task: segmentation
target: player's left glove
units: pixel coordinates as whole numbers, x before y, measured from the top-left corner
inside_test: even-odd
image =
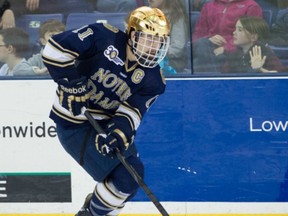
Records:
[[[87,86],[87,82],[88,82],[86,77],[81,77],[80,79],[69,81],[65,79],[62,79],[58,81],[59,98],[60,105],[62,105],[65,109],[69,110],[71,114],[75,116],[81,114],[81,110],[83,106],[84,107],[88,108],[90,96],[89,91]]]
[[[95,145],[98,152],[105,156],[106,155],[114,156],[113,155],[117,152],[115,151],[120,150],[122,152],[128,149],[129,145],[129,143],[125,135],[122,131],[118,129],[114,129],[112,132],[107,135],[97,134],[95,140]]]

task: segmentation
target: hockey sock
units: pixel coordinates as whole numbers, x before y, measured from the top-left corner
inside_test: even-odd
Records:
[[[90,202],[89,209],[90,213],[94,216],[105,215],[118,215],[124,206],[125,205],[125,201],[129,196],[130,194],[123,193],[116,188],[113,184],[113,183],[106,180],[103,182],[97,183],[95,187],[95,189]]]

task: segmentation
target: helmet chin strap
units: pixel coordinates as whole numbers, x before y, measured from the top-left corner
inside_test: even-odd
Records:
[[[135,55],[136,51],[134,47],[133,49],[133,41],[130,39],[128,39],[127,44],[128,48],[127,46],[127,52],[126,56],[127,60],[132,61],[137,61],[138,63],[137,58]],[[128,50],[130,50],[130,54],[128,57],[129,52],[128,54]],[[131,58],[131,53],[133,56],[133,58]]]
[[[133,48],[133,44],[130,43],[133,43],[131,39],[129,39],[127,44],[129,48],[134,55],[135,52],[135,48]]]

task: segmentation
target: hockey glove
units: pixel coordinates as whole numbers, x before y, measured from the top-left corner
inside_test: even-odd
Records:
[[[88,109],[90,95],[88,89],[87,84],[87,80],[86,76],[76,80],[69,81],[65,79],[62,79],[58,81],[59,98],[60,105],[62,106],[69,111],[72,115],[76,116],[80,114],[81,114],[81,108],[83,107],[87,107]]]
[[[97,134],[95,140],[95,145],[98,152],[105,156],[105,155],[109,154],[107,155],[113,156],[116,152],[118,150],[122,152],[128,149],[129,145],[129,144],[125,135],[121,130],[117,129],[115,129],[109,134],[107,136],[102,134]]]

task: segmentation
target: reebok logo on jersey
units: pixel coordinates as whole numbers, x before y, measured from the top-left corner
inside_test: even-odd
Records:
[[[86,86],[84,85],[78,88],[73,88],[75,87],[71,88],[68,88],[61,85],[60,84],[61,90],[62,90],[67,93],[74,94],[80,94],[87,91]]]
[[[105,51],[104,50],[104,54],[108,59],[109,61],[113,61],[116,65],[120,65],[123,66],[124,64],[124,63],[118,56],[119,53],[117,49],[112,45],[110,45],[110,47],[109,45]]]

